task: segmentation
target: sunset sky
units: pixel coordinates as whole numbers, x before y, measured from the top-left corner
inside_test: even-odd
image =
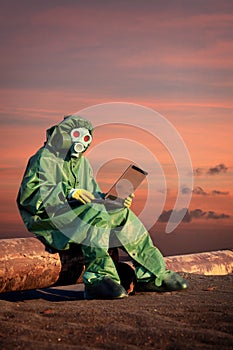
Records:
[[[73,113],[97,104],[116,102],[122,102],[144,106],[158,112],[174,126],[186,145],[192,161],[194,180],[191,203],[181,225],[165,239],[164,226],[173,208],[177,193],[177,176],[172,157],[159,141],[139,130],[140,115],[135,114],[134,125],[130,127],[97,128],[93,148],[99,142],[120,137],[137,141],[156,156],[165,174],[167,182],[167,195],[162,214],[153,231],[165,251],[174,252],[163,247],[173,240],[178,247],[182,237],[190,235],[190,247],[188,242],[183,250],[191,251],[196,237],[199,242],[198,250],[233,248],[233,161],[232,157],[233,103],[233,2],[229,0],[172,0],[144,1],[134,0],[116,1],[42,0],[38,1],[10,0],[2,3],[0,12],[1,42],[0,68],[1,72],[0,88],[1,138],[1,215],[0,238],[26,236],[27,232],[18,213],[15,202],[18,190],[28,158],[44,143],[46,129],[62,120],[64,115]],[[137,192],[133,209],[139,214],[147,195],[146,183]],[[109,170],[117,177],[117,169],[122,170],[126,163],[119,160],[105,165],[105,171]],[[101,177],[101,171],[98,178],[102,186],[107,186],[107,180]],[[140,152],[135,152],[134,162],[139,163]],[[202,235],[208,232],[208,236],[202,246]],[[159,189],[156,197],[159,201]]]

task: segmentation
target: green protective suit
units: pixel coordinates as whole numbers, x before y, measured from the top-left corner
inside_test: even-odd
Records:
[[[114,264],[108,253],[109,247],[122,247],[134,261],[138,280],[145,281],[155,276],[157,285],[161,285],[162,280],[165,270],[165,265],[163,257],[159,250],[155,247],[148,233],[142,223],[130,209],[126,208],[107,210],[104,204],[96,203],[82,204],[75,200],[70,201],[69,196],[71,190],[76,188],[85,189],[93,193],[96,198],[101,198],[103,194],[93,176],[91,167],[87,159],[81,154],[78,158],[71,156],[70,150],[72,143],[69,132],[74,128],[85,127],[92,133],[92,126],[88,121],[76,116],[70,116],[62,122],[47,131],[47,140],[44,146],[37,151],[29,160],[20,188],[17,200],[19,211],[28,230],[33,233],[47,245],[58,250],[68,249],[71,243],[81,244],[85,262],[84,283],[91,284],[107,275],[120,284],[120,280]]]

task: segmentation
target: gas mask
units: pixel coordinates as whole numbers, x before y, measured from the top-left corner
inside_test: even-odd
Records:
[[[83,127],[79,127],[81,128],[76,128],[71,131],[71,133],[70,133],[73,144],[71,150],[71,155],[75,157],[79,157],[80,153],[82,153],[87,149],[90,144],[92,140],[92,137],[88,129],[87,129]]]

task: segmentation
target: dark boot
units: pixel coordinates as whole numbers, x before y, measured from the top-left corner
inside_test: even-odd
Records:
[[[107,276],[100,280],[98,280],[93,284],[89,284],[85,285],[84,297],[89,300],[94,299],[121,299],[128,296],[128,295],[124,288],[119,284]]]
[[[138,292],[168,292],[175,291],[184,290],[188,288],[188,282],[175,272],[168,270],[166,270],[163,276],[161,276],[162,280],[161,283],[157,283],[155,278],[150,280],[151,281],[145,282],[141,282],[139,281],[134,289]]]

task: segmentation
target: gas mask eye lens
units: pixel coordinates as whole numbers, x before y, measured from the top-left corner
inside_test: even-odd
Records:
[[[87,135],[84,136],[84,141],[86,142],[90,140],[90,137]]]
[[[80,135],[79,131],[75,130],[74,132],[73,130],[73,136],[74,138],[78,138]]]

